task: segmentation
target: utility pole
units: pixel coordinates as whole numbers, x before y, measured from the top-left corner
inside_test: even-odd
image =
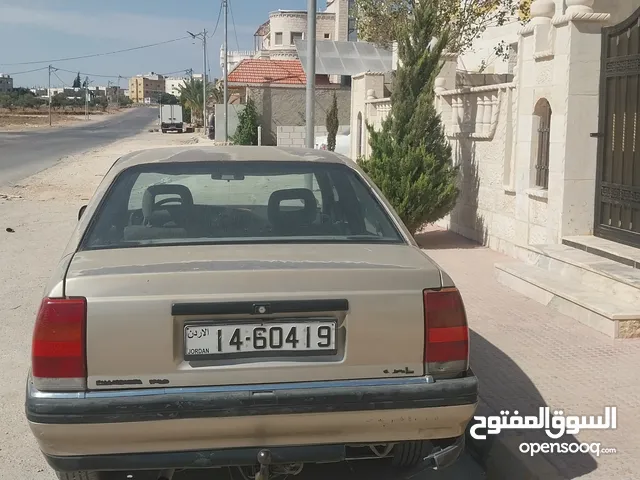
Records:
[[[224,114],[224,140],[226,144],[229,138],[228,131],[228,0],[223,0],[224,16],[224,52],[223,75],[223,92]]]
[[[111,80],[108,80],[106,89],[105,94],[107,102],[107,108],[109,107],[110,101],[110,95],[109,91],[111,82]]]
[[[52,67],[50,64],[48,67],[48,108],[49,126],[52,126],[52,104],[51,85],[51,79]]]
[[[207,109],[207,50],[207,31],[208,30],[204,29],[202,38],[203,44],[203,127],[206,135],[207,124],[208,120]]]
[[[85,119],[89,121],[89,93],[88,89],[89,85],[89,80],[87,75],[85,78]]]
[[[307,17],[308,22],[307,29],[307,50],[306,87],[306,148],[314,148],[315,144],[315,82],[316,60],[316,18],[317,0],[308,0],[307,5]]]
[[[187,32],[193,39],[200,38],[203,43],[203,89],[203,126],[206,130],[207,124],[207,109],[206,88],[207,78],[206,80],[207,64],[206,46],[207,38],[207,31],[205,28],[202,33],[195,34],[188,31]]]

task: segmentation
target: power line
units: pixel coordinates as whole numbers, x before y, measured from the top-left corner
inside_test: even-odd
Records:
[[[34,72],[48,69],[50,67],[46,66],[48,67],[43,67],[35,69],[17,72],[8,73],[9,76],[13,76],[23,74],[30,73]]]
[[[4,63],[0,64],[9,66],[20,65],[29,65],[43,63],[63,62],[73,60],[97,57],[110,55],[138,50],[158,46],[167,44],[191,38],[192,37],[186,36],[161,42],[119,50],[107,52],[71,57],[26,62],[8,63]]]
[[[128,78],[133,77],[132,75],[126,76],[128,75],[111,75],[97,74],[85,72],[80,71],[80,72],[73,71],[60,68],[57,68],[57,70],[68,73],[72,73],[74,74],[78,73],[83,76],[86,76],[100,78]],[[174,74],[179,73],[185,72],[189,69],[183,69],[170,72],[164,73],[160,73],[157,75],[165,76]]]
[[[69,87],[69,85],[63,80],[58,76],[55,70],[52,70],[52,74],[62,83],[63,87]]]
[[[100,78],[118,78],[118,75],[106,75],[96,74],[84,72],[77,72],[75,71],[58,68],[58,70],[63,72],[76,74],[77,73],[78,73],[83,76],[95,77]]]
[[[208,37],[211,38],[215,35],[217,31],[222,17],[223,9],[223,2],[221,1],[217,19],[216,24],[213,31]],[[208,50],[207,55],[207,70],[206,75],[207,73],[208,78],[212,78],[211,75],[211,67],[210,54]]]
[[[221,19],[223,8],[223,3],[221,2],[219,11],[216,23],[216,25],[213,31],[209,37],[212,38],[216,33]]]
[[[228,0],[229,9],[231,16],[234,33],[237,46],[237,49],[240,50],[237,31],[234,18],[230,0]]]

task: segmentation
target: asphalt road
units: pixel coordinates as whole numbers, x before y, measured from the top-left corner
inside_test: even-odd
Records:
[[[20,180],[49,167],[65,156],[91,149],[125,138],[132,136],[144,130],[157,119],[157,108],[140,107],[98,122],[92,122],[86,125],[77,125],[52,129],[39,129],[30,131],[0,132],[0,186],[16,183]]]

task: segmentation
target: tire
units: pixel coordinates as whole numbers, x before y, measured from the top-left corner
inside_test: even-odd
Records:
[[[167,133],[167,130],[166,129],[162,129],[161,131],[163,134]]]
[[[106,477],[102,472],[92,471],[61,472],[56,471],[57,478],[60,480],[104,480]]]
[[[426,456],[427,458],[433,447],[432,443],[429,441],[410,441],[396,444],[392,451],[393,457],[391,463],[392,467],[402,469],[415,467],[421,463]]]

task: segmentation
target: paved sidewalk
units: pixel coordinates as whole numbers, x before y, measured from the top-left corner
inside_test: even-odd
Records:
[[[417,237],[420,244],[452,277],[461,291],[466,304],[471,330],[471,364],[480,380],[481,410],[489,409],[494,415],[501,410],[518,411],[522,415],[535,415],[541,405],[563,410],[566,415],[603,415],[605,406],[618,406],[618,428],[614,431],[595,430],[580,432],[576,438],[567,434],[557,442],[600,442],[603,448],[614,447],[618,453],[594,458],[587,454],[549,454],[544,456],[559,473],[555,478],[625,480],[640,478],[640,340],[613,340],[583,325],[499,284],[495,279],[494,264],[509,259],[503,255],[478,245],[450,232],[432,228]],[[518,433],[519,442],[554,442],[541,432],[523,431]],[[544,474],[550,480],[553,475]]]

